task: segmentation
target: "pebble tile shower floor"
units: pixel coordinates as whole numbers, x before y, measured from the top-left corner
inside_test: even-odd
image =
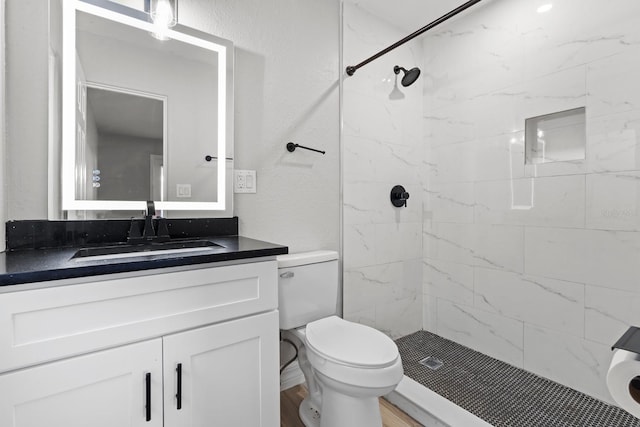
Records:
[[[403,362],[404,374],[496,427],[640,427],[640,420],[622,410],[567,387],[518,368],[426,331],[420,331],[396,340]],[[434,371],[418,362],[429,356],[442,360],[445,365]]]

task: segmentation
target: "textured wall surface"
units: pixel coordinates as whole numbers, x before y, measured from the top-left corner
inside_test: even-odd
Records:
[[[291,252],[319,249],[339,249],[340,186],[339,181],[339,1],[335,0],[318,2],[313,0],[295,1],[279,0],[266,2],[260,0],[232,1],[189,0],[180,2],[180,19],[187,25],[233,40],[236,49],[235,82],[235,168],[240,169],[253,169],[257,171],[257,194],[240,194],[235,196],[234,213],[240,217],[240,231],[243,235],[288,245]],[[288,140],[325,151],[326,155],[300,150],[290,153],[284,148]]]
[[[6,5],[6,99],[6,168],[5,176],[7,211],[6,219],[42,219],[47,217],[48,145],[48,37],[47,33],[48,23],[47,2],[39,0],[7,0]]]
[[[0,0],[0,92],[0,225],[5,223],[7,213],[6,180],[6,110],[5,105],[6,93],[5,76],[6,78],[5,55],[5,27],[5,0]],[[6,237],[5,227],[0,227],[0,242],[4,242]]]

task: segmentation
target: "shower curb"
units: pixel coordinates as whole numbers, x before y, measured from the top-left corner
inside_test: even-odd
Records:
[[[417,421],[427,427],[493,427],[492,425],[483,420],[410,378],[405,375],[403,379],[399,384],[397,388],[384,397],[389,401],[395,405]]]

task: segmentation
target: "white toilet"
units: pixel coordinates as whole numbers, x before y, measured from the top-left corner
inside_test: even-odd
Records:
[[[301,404],[299,410],[300,417],[306,427],[382,427],[378,398],[392,391],[403,377],[402,362],[396,345],[388,336],[370,327],[346,321],[336,316],[338,296],[338,253],[331,251],[317,251],[278,256],[280,329],[283,337],[295,343],[298,350],[298,361],[305,377],[309,395]]]

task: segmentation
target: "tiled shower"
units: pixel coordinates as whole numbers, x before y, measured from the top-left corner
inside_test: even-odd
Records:
[[[344,317],[374,326],[397,338],[422,328],[610,403],[605,378],[611,356],[611,344],[631,325],[640,323],[640,143],[640,26],[640,4],[636,1],[554,0],[552,10],[539,14],[540,2],[528,0],[488,0],[358,71],[343,81]],[[585,107],[584,154],[573,160],[525,164],[525,119]],[[346,0],[343,5],[343,62],[347,65],[363,59],[410,33],[368,12],[362,2]],[[405,98],[389,99],[395,83],[393,65],[422,68],[421,78],[411,87],[399,87]],[[403,184],[410,194],[407,208],[394,208],[389,201],[389,192],[394,184]]]
[[[343,89],[343,140],[344,314],[345,318],[373,326],[395,338],[419,330],[422,325],[422,299],[423,159],[425,154],[422,127],[423,99],[420,80],[407,90],[401,89],[406,98],[390,102],[389,96],[395,85],[394,64],[410,68],[417,66],[422,55],[420,43],[410,43],[363,68],[355,76],[345,79]],[[344,26],[343,59],[348,62],[362,59],[406,35],[350,3],[344,3]],[[396,208],[390,203],[390,192],[395,184],[402,184],[411,193],[406,207]],[[397,86],[402,87],[398,78]]]

